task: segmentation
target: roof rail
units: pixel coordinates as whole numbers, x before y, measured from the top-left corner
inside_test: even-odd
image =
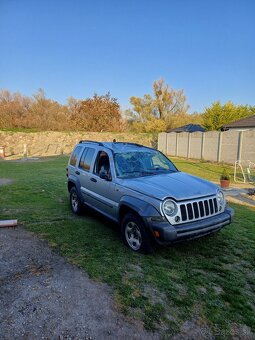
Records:
[[[79,143],[95,143],[101,146],[103,146],[105,145],[101,142],[90,140],[80,140]]]
[[[140,147],[144,147],[146,146],[137,143],[127,142],[114,142],[114,144],[119,144],[117,143],[121,144],[132,145]]]

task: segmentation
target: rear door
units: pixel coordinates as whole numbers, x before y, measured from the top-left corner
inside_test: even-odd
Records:
[[[89,147],[85,147],[81,156],[78,166],[78,170],[77,175],[78,175],[80,179],[82,196],[85,203],[91,204],[91,197],[89,189],[90,185],[91,172],[93,171],[94,159],[95,161],[96,155],[96,149],[95,147],[87,146]]]
[[[98,149],[93,170],[89,174],[89,179],[87,183],[87,193],[90,197],[90,202],[92,206],[109,217],[113,218],[113,219],[117,220],[117,214],[118,202],[116,202],[115,187],[116,187],[115,180],[115,174],[112,154],[110,150],[103,148]],[[108,173],[110,174],[109,180],[101,178],[99,174],[100,170],[98,165],[100,161],[99,160],[102,153],[104,154],[104,157],[108,156],[109,164],[107,165],[107,169],[109,165]]]

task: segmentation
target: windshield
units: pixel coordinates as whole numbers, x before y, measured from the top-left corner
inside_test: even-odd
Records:
[[[166,173],[176,172],[178,171],[172,162],[165,156],[161,153],[155,150],[149,150],[147,151],[123,152],[114,154],[114,158],[116,173],[117,177],[122,178],[129,178]]]

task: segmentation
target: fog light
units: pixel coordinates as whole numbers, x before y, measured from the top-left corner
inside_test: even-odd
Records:
[[[175,217],[175,222],[179,222],[180,221],[180,217],[178,216]]]

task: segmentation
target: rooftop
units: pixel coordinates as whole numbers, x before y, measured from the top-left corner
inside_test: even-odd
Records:
[[[201,126],[202,125],[196,124],[189,124],[176,128],[168,130],[167,132],[179,132],[177,133],[182,132],[204,132],[205,130],[206,129]]]
[[[253,115],[230,123],[223,125],[224,130],[225,129],[234,128],[255,128],[255,115]]]
[[[92,143],[97,144],[100,146],[102,146],[112,150],[115,152],[131,152],[138,149],[142,151],[142,150],[146,150],[151,149],[152,151],[152,148],[139,144],[135,143],[121,142],[103,142],[87,140],[83,140],[79,142],[82,143]]]

